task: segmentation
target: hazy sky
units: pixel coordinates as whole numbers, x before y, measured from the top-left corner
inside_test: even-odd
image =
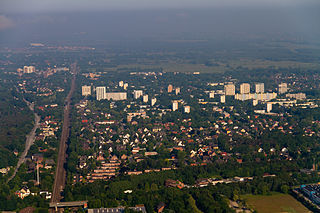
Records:
[[[177,9],[196,8],[239,7],[284,7],[302,5],[320,4],[320,0],[0,0],[0,13],[7,14],[5,13],[26,12],[46,12],[69,11],[82,11],[105,10],[120,10],[143,9],[163,9],[168,8]]]
[[[320,0],[0,0],[0,43],[26,43],[30,42],[63,41],[106,40],[114,38],[130,39],[135,38],[155,37],[159,39],[168,38],[211,38],[219,34],[223,39],[227,36],[236,36],[241,35],[245,38],[254,37],[258,34],[268,38],[276,35],[279,39],[284,34],[289,34],[295,36],[305,35],[309,37],[320,38]]]

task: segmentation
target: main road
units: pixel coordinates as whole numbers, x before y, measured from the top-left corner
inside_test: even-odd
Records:
[[[71,73],[73,76],[70,90],[65,100],[65,103],[64,114],[62,132],[60,140],[58,156],[57,165],[55,175],[53,190],[51,201],[52,203],[59,202],[62,198],[61,192],[62,192],[65,186],[66,178],[66,171],[64,165],[66,163],[66,159],[67,143],[69,137],[70,131],[70,118],[71,100],[74,90],[75,90],[77,67],[76,63],[75,63],[71,65],[70,69]]]

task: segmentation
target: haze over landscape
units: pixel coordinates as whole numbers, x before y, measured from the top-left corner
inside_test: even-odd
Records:
[[[150,39],[158,40],[175,39],[217,39],[221,40],[234,39],[238,40],[262,38],[267,39],[282,39],[286,36],[291,38],[309,40],[318,40],[320,33],[318,21],[320,17],[320,3],[316,1],[285,1],[249,1],[236,1],[232,0],[226,1],[187,1],[176,0],[172,1],[145,1],[141,0],[131,1],[94,1],[76,0],[68,1],[24,1],[20,0],[14,1],[5,0],[1,2],[0,15],[1,45],[34,42],[91,42],[96,41]]]
[[[210,213],[249,213],[320,212],[320,0],[84,0],[0,0],[0,211],[29,213],[72,212],[103,213],[107,212]]]

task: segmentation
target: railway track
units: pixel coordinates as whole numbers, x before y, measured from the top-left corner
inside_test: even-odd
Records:
[[[58,156],[57,165],[55,175],[53,190],[51,201],[52,203],[61,201],[62,197],[61,193],[64,189],[66,181],[66,171],[64,166],[66,162],[67,154],[66,155],[67,147],[67,142],[69,137],[70,131],[70,119],[71,103],[71,99],[75,89],[76,74],[77,70],[76,63],[75,63],[71,65],[71,72],[73,76],[72,78],[71,87],[69,92],[65,100],[64,114],[62,132],[60,140]]]

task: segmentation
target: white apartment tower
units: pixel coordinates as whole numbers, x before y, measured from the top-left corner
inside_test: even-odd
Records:
[[[133,95],[134,95],[134,99],[137,99],[143,95],[143,91],[141,90],[134,90]]]
[[[33,66],[24,66],[23,68],[23,72],[26,73],[31,73],[35,72],[35,67]]]
[[[124,83],[123,87],[125,91],[126,89],[127,91],[128,85],[128,83]]]
[[[228,96],[234,96],[235,94],[235,85],[231,83],[227,84],[226,83],[224,90],[225,88],[225,95]]]
[[[190,106],[184,106],[184,112],[186,113],[190,113]]]
[[[178,95],[180,92],[180,88],[178,86],[175,90],[175,94]]]
[[[143,95],[143,102],[146,103],[148,102],[148,95]]]
[[[279,94],[286,93],[288,91],[287,84],[288,83],[283,83],[279,84],[278,92],[281,93]]]
[[[96,100],[101,101],[99,100],[105,99],[106,89],[106,87],[96,87]]]
[[[91,95],[91,86],[85,86],[87,85],[83,86],[82,87],[82,96],[87,96]]]
[[[178,101],[173,101],[172,106],[172,111],[174,111],[178,110]]]
[[[152,98],[151,101],[151,106],[154,106],[157,100],[156,98]]]
[[[240,86],[240,93],[243,94],[249,94],[250,92],[250,84],[248,83],[242,83]]]
[[[255,91],[257,94],[262,93],[264,93],[264,83],[256,83],[255,86]]]
[[[220,96],[220,101],[221,103],[225,103],[226,101],[226,97],[227,96],[224,95]]]
[[[267,112],[271,112],[272,108],[272,103],[267,103]]]

